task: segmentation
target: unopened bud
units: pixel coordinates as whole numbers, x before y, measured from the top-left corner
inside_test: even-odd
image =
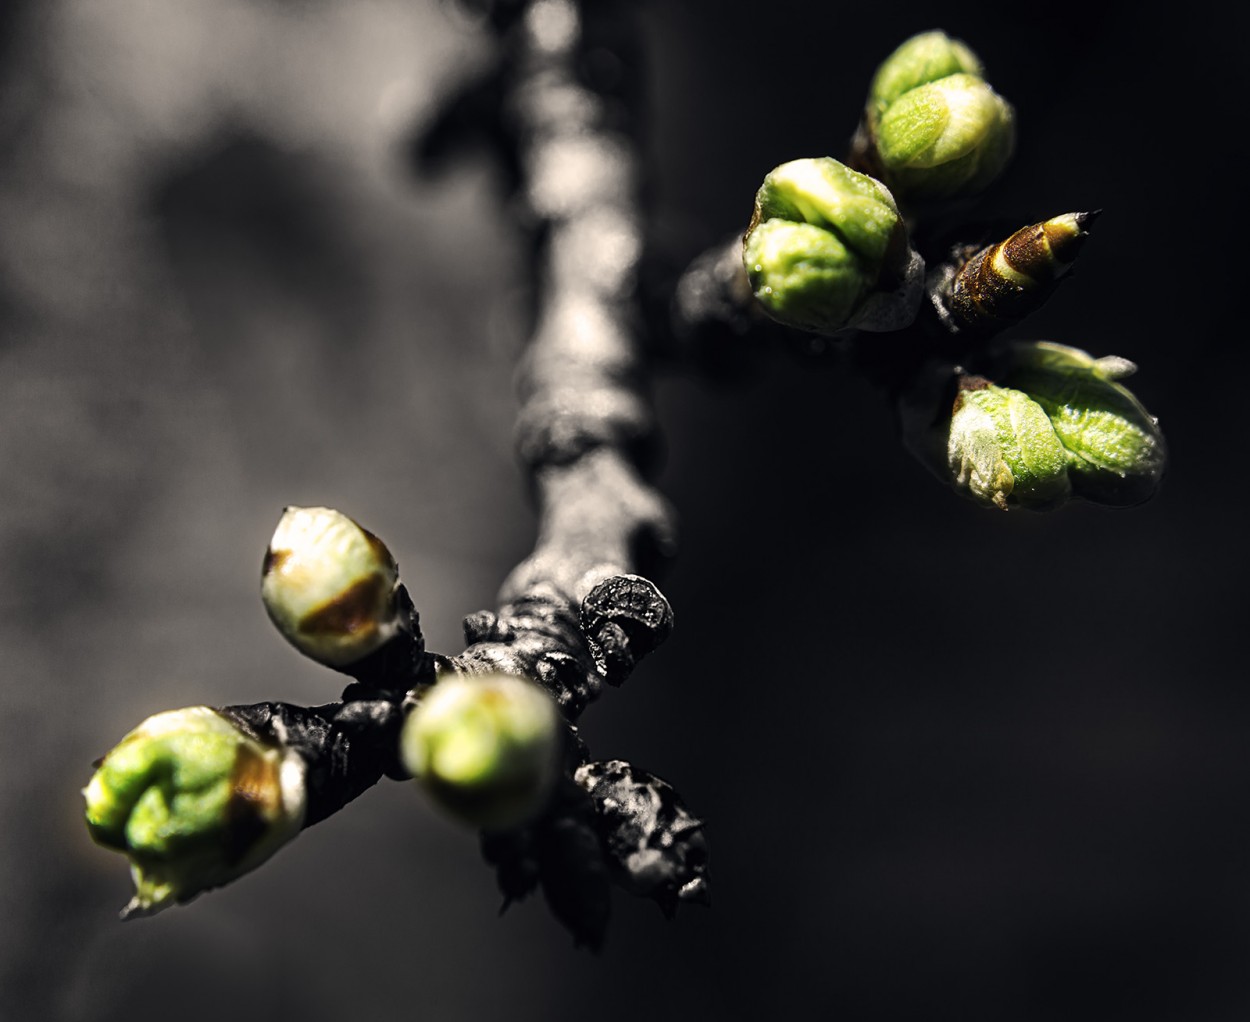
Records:
[[[1049,342],[1016,342],[1000,356],[993,371],[1001,386],[937,362],[918,374],[899,402],[905,444],[926,466],[981,503],[1005,509],[1016,506],[1037,510],[1054,508],[1071,496],[1112,507],[1126,507],[1144,502],[1156,492],[1166,467],[1166,445],[1157,421],[1119,381],[1136,370],[1132,362],[1113,356],[1094,358],[1082,350]],[[946,457],[940,457],[944,440]]]
[[[752,221],[744,239],[743,262],[755,296],[769,316],[787,325],[823,334],[831,334],[849,326],[867,329],[899,329],[912,321],[919,299],[914,280],[924,265],[908,247],[906,229],[890,191],[878,181],[827,157],[791,161],[769,172],[757,194]],[[890,308],[884,315],[875,299],[889,300]]]
[[[938,313],[954,333],[969,331],[986,336],[1017,322],[1044,304],[1072,265],[1088,237],[1088,228],[1098,213],[1068,213],[1020,229],[1001,242],[981,249],[960,265],[946,270],[949,276],[937,289]]]
[[[878,68],[870,89],[869,101],[878,111],[882,111],[902,95],[915,88],[954,74],[962,73],[983,76],[983,68],[975,53],[961,41],[953,39],[941,31],[929,31],[912,37],[899,46]]]
[[[500,675],[443,676],[419,701],[404,723],[401,740],[401,756],[404,764],[440,807],[469,824],[497,830],[514,827],[537,815],[545,807],[559,774],[562,743],[560,718],[553,700],[541,687],[518,676]]]
[[[1033,510],[1046,510],[1064,503],[1072,495],[1067,473],[1068,456],[1043,408],[1022,391],[996,386],[979,377],[963,377],[950,421],[947,461],[955,486],[980,503],[1006,510],[1013,504]]]
[[[322,507],[288,507],[280,521],[263,562],[261,592],[266,609],[275,626],[296,649],[317,662],[336,668],[350,665],[382,646],[401,629],[402,617],[395,597],[399,571],[392,555],[381,540],[338,511]]]
[[[901,200],[930,200],[972,195],[982,190],[998,176],[1010,158],[1014,145],[1014,110],[981,76],[980,62],[965,45],[936,32],[917,36],[905,43],[882,64],[873,83],[865,116],[868,128],[869,163],[880,168],[883,178]]]
[[[1050,342],[1032,342],[1013,345],[1004,383],[1027,392],[1046,412],[1061,443],[1069,453],[1068,471],[1075,493],[1088,500],[1111,506],[1131,506],[1149,499],[1157,489],[1166,465],[1166,446],[1157,421],[1119,381],[1136,371],[1132,362],[1116,357],[1094,358],[1082,350]]]
[[[149,914],[228,882],[258,866],[298,832],[305,816],[305,764],[299,754],[263,744],[247,735],[208,706],[199,706],[153,715],[128,734],[102,760],[84,791],[88,829],[97,843],[127,854],[136,890],[122,917]]]

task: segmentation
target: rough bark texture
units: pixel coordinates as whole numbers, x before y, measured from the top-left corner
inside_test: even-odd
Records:
[[[520,169],[519,194],[535,236],[539,293],[533,337],[518,374],[521,406],[516,432],[517,452],[531,473],[541,515],[535,551],[512,572],[501,590],[501,611],[491,621],[479,616],[465,625],[470,647],[452,661],[462,671],[506,669],[541,677],[572,716],[598,693],[600,675],[578,625],[582,602],[601,582],[634,572],[639,552],[671,547],[673,528],[670,511],[643,474],[656,440],[656,421],[646,391],[646,367],[635,330],[640,318],[636,303],[638,268],[643,246],[639,170],[628,107],[630,70],[615,45],[609,50],[615,89],[596,88],[588,57],[592,45],[626,41],[628,25],[616,4],[598,4],[584,13],[569,0],[542,0],[526,5],[504,34],[504,58],[494,77],[503,83],[480,90],[503,98],[504,138],[517,140],[513,160]]]
[[[634,573],[642,558],[669,551],[673,543],[673,516],[645,474],[656,445],[657,427],[647,390],[647,366],[637,330],[642,319],[637,296],[639,265],[644,246],[637,143],[632,134],[632,42],[627,5],[602,3],[582,8],[568,0],[541,0],[525,5],[493,5],[492,15],[504,33],[504,56],[489,82],[470,87],[475,95],[503,97],[502,114],[485,122],[495,127],[506,167],[518,167],[518,194],[535,234],[538,295],[534,333],[518,375],[521,403],[516,432],[517,452],[531,474],[541,519],[535,550],[511,573],[500,591],[501,608],[465,619],[467,649],[449,664],[466,673],[502,670],[532,676],[548,687],[571,722],[606,682],[620,684],[640,658],[665,639],[672,627],[672,611],[655,585]],[[569,783],[546,816],[519,834],[485,837],[484,854],[496,865],[506,902],[522,896],[539,882],[553,910],[582,943],[598,946],[607,923],[608,846],[616,827],[648,828],[651,823],[625,810],[609,821],[583,789]],[[457,116],[470,109],[481,129],[481,103],[458,102],[451,107]],[[441,124],[431,137],[450,138],[456,131]],[[586,754],[576,745],[575,766]],[[644,891],[662,901],[669,894]],[[473,131],[472,117],[460,129]]]

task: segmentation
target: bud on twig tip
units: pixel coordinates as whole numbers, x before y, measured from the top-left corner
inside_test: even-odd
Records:
[[[229,881],[256,867],[300,831],[306,811],[305,764],[299,754],[256,741],[208,706],[199,706],[155,714],[129,733],[103,759],[84,791],[87,827],[96,843],[125,853],[130,859],[136,894],[123,911],[123,918],[150,914]]]
[[[381,647],[403,627],[403,617],[396,598],[398,567],[383,542],[342,513],[326,507],[286,507],[263,560],[261,591],[266,610],[276,627],[295,648],[315,661],[334,668],[345,668]]]

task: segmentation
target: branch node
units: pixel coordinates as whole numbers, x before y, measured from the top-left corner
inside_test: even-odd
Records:
[[[640,660],[666,640],[673,629],[673,614],[670,604],[653,582],[643,577],[629,574],[613,576],[596,585],[581,603],[580,624],[597,667],[609,685],[620,686]]]
[[[702,822],[691,814],[669,783],[623,760],[587,762],[574,773],[574,780],[591,795],[596,811],[596,827],[613,880],[631,893],[651,898],[670,919],[680,902],[710,904],[707,870],[708,848]]]
[[[497,614],[488,610],[481,610],[466,616],[463,621],[463,629],[467,645],[482,642],[508,642],[515,637],[513,630],[506,624],[502,622]]]
[[[535,672],[540,683],[552,694],[561,710],[569,719],[575,719],[586,705],[598,697],[600,688],[597,676],[587,670],[587,666],[570,654],[559,651],[551,651],[542,655],[535,664]]]

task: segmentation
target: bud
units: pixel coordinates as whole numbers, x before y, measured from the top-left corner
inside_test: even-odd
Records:
[[[375,536],[336,510],[322,507],[306,508],[288,507],[279,523],[263,561],[261,595],[273,624],[296,649],[317,662],[336,668],[348,666],[382,646],[401,629],[402,616],[397,603],[398,568],[387,547]]]
[[[306,807],[305,764],[299,754],[263,744],[245,734],[209,707],[198,706],[153,715],[128,734],[103,758],[85,790],[87,827],[97,844],[124,852],[130,859],[136,894],[123,911],[123,918],[152,913],[228,882],[260,865],[301,829]]]
[[[880,112],[905,93],[915,88],[954,74],[965,73],[983,78],[983,67],[974,52],[962,42],[951,38],[941,31],[931,31],[913,36],[897,48],[879,67],[870,88],[869,101],[872,108]]]
[[[1150,498],[1157,489],[1166,465],[1166,446],[1157,421],[1119,380],[1131,375],[1137,368],[1129,361],[1113,356],[1095,359],[1082,350],[1050,342],[1032,342],[1013,345],[1004,382],[1025,391],[1046,412],[1061,443],[1069,451],[1068,471],[1075,494],[1094,502],[1117,507],[1136,505]]]
[[[938,289],[939,313],[953,331],[992,334],[1020,320],[1043,305],[1072,265],[1088,237],[1087,228],[1099,214],[1095,213],[1068,213],[1020,229],[1003,241],[982,249],[950,272],[949,281]]]
[[[947,461],[955,486],[981,503],[1006,510],[1014,504],[1032,510],[1047,510],[1062,504],[1072,495],[1067,473],[1068,455],[1043,408],[1022,391],[995,386],[979,376],[962,377],[950,422]]]
[[[470,676],[445,675],[423,695],[404,723],[401,739],[402,762],[441,807],[467,823],[495,830],[518,826],[544,809],[559,774],[562,743],[560,720],[554,701],[536,684],[516,676],[495,674]]]
[[[828,157],[794,160],[769,172],[756,196],[754,213],[744,240],[743,262],[756,298],[771,317],[787,325],[823,334],[831,334],[849,326],[867,329],[900,329],[913,319],[920,295],[915,282],[924,265],[908,247],[906,229],[890,191],[879,182]],[[883,299],[890,306],[884,316],[880,308]]]
[[[869,151],[865,162],[880,170],[884,179],[902,200],[935,200],[971,195],[983,190],[1005,168],[1014,147],[1014,109],[985,82],[979,60],[964,44],[933,31],[904,42],[883,64],[874,79],[865,116],[868,136],[865,146]]]

